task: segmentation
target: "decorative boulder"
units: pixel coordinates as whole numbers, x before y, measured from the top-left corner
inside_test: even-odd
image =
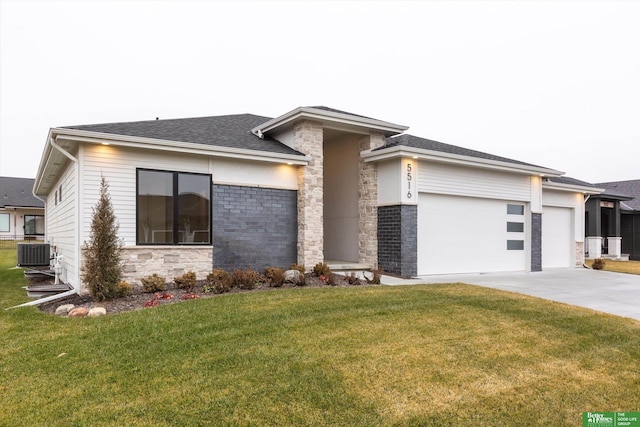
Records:
[[[87,315],[89,317],[97,317],[106,315],[106,309],[103,307],[94,307],[90,309]]]
[[[56,308],[55,313],[55,315],[60,316],[66,316],[75,306],[72,304],[65,304]]]
[[[286,283],[290,283],[296,285],[300,284],[304,277],[300,271],[296,270],[287,270],[284,274],[284,282]]]
[[[88,313],[88,309],[84,307],[76,307],[72,309],[68,312],[68,317],[83,317],[87,315]]]

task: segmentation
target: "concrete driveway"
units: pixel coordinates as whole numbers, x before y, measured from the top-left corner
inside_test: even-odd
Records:
[[[442,275],[422,276],[417,280],[411,280],[415,283],[438,283],[461,282],[515,292],[573,305],[640,320],[640,275],[635,275],[593,270],[582,268],[571,268],[567,269],[550,269],[540,272],[527,273],[521,272],[451,275]]]

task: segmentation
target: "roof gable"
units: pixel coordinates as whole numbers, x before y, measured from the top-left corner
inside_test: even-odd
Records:
[[[6,207],[10,206],[15,207],[24,207],[43,208],[45,203],[33,196],[32,192],[35,180],[27,178],[0,177],[0,207]]]

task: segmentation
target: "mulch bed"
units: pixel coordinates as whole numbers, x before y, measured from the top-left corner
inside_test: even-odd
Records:
[[[77,307],[84,307],[88,309],[95,307],[105,307],[107,315],[143,309],[146,309],[145,304],[154,299],[157,301],[157,305],[161,305],[170,304],[183,301],[190,299],[194,299],[193,294],[200,298],[208,298],[217,296],[223,294],[207,293],[203,292],[203,287],[207,281],[198,281],[191,296],[188,291],[176,288],[169,283],[166,291],[158,293],[145,293],[141,287],[135,287],[132,293],[127,296],[106,301],[94,301],[90,295],[75,295],[68,298],[42,304],[38,306],[41,311],[50,314],[54,314],[57,307],[66,304],[72,304]],[[290,284],[284,284],[281,288],[322,287],[330,287],[326,282],[315,276],[308,274],[305,277],[305,286],[298,286]],[[251,290],[245,290],[234,288],[228,293],[233,293],[263,291],[275,290],[280,288],[274,288],[264,284],[260,284]],[[345,280],[338,281],[338,286],[352,286]]]

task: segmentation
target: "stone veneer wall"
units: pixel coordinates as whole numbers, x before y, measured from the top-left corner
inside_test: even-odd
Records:
[[[575,265],[577,267],[581,267],[584,263],[585,259],[584,248],[584,242],[576,242]]]
[[[393,205],[391,206],[380,206],[377,210],[377,239],[379,268],[387,272],[399,275],[403,277],[413,277],[417,275],[417,205]]]
[[[531,271],[534,272],[538,271],[542,271],[542,213],[532,213],[531,216]]]
[[[174,277],[178,277],[189,271],[194,271],[198,280],[204,280],[212,268],[212,246],[207,246],[128,246],[123,248],[122,255],[124,269],[123,280],[132,284],[141,285],[140,279],[155,273],[166,278],[167,283],[172,281]]]
[[[372,266],[372,268],[378,268],[378,246],[377,229],[378,225],[377,190],[377,166],[373,163],[366,163],[360,158],[359,165],[359,195],[358,202],[359,224],[358,236],[359,244],[359,262],[365,264]],[[361,140],[359,148],[360,152],[380,147],[385,144],[385,139],[383,134],[373,133]]]
[[[288,268],[297,258],[297,192],[293,190],[214,184],[212,197],[213,207],[212,229],[213,233],[213,266],[227,270],[251,268],[261,272],[267,267]]]
[[[323,177],[323,129],[321,123],[307,120],[303,120],[294,125],[294,135],[293,148],[307,155],[310,159],[308,166],[299,166],[298,171],[298,184],[297,201],[298,217],[297,232],[297,262],[309,268],[320,262],[324,262],[324,240],[323,195],[324,188]]]

